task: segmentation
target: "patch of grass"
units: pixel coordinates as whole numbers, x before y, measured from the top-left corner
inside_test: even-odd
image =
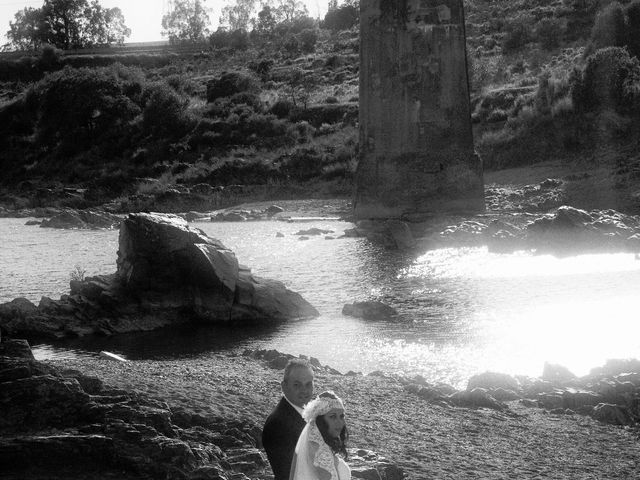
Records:
[[[71,271],[70,276],[70,280],[72,281],[76,281],[80,282],[84,281],[86,273],[86,269],[83,268],[79,265],[75,265],[73,270]]]

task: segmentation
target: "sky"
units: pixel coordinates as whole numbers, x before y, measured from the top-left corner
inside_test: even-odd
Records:
[[[168,0],[99,0],[100,4],[106,8],[118,7],[122,10],[126,24],[132,31],[131,35],[125,42],[141,42],[162,40],[161,33],[161,20],[167,9]],[[0,0],[0,45],[6,44],[7,40],[5,35],[9,28],[9,23],[14,20],[15,13],[26,7],[38,8],[42,6],[44,0],[28,0],[24,1],[14,0]],[[327,8],[328,0],[303,0],[312,18],[323,17]],[[211,8],[210,17],[213,29],[216,28],[221,9],[228,3],[224,0],[207,0],[206,5]]]

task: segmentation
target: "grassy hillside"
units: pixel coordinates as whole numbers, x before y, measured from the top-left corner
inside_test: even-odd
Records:
[[[358,154],[357,112],[359,57],[357,28],[336,32],[316,27],[288,31],[284,38],[248,37],[245,43],[203,49],[200,53],[62,56],[51,48],[22,59],[0,60],[0,166],[2,170],[0,203],[13,208],[51,203],[58,192],[56,203],[84,207],[115,200],[185,191],[199,183],[212,186],[255,185],[249,194],[277,197],[350,195]],[[623,177],[619,188],[632,188],[638,163],[636,123],[640,112],[640,83],[634,58],[614,50],[588,63],[589,55],[617,41],[593,34],[597,17],[605,34],[616,29],[601,18],[612,2],[554,0],[512,1],[467,0],[465,4],[469,66],[475,141],[487,169],[499,169],[551,160],[612,163]],[[615,4],[632,20],[636,1]],[[602,84],[616,84],[603,95]]]

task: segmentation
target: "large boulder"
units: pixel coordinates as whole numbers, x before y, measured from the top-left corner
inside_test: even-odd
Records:
[[[592,415],[595,419],[604,423],[619,425],[633,425],[637,422],[632,416],[626,406],[601,403],[594,407]]]
[[[125,289],[145,298],[162,303],[166,307],[177,307],[189,303],[199,310],[220,318],[228,318],[234,301],[239,266],[235,255],[217,240],[207,237],[202,231],[189,227],[186,221],[174,215],[143,214],[129,216],[123,223],[120,231],[117,264],[117,277]]]
[[[117,270],[114,274],[89,277],[81,281],[71,281],[71,295],[64,295],[57,301],[43,297],[37,307],[27,301],[18,299],[0,306],[0,328],[10,335],[30,338],[82,336],[90,334],[109,334],[151,330],[165,326],[195,320],[212,324],[281,321],[291,319],[318,316],[318,311],[298,294],[286,288],[281,282],[254,276],[248,268],[240,265],[234,253],[217,240],[209,237],[200,230],[190,227],[183,218],[172,215],[140,213],[129,215],[122,223],[120,228]]]
[[[200,230],[189,227],[186,221],[176,215],[142,214],[131,215],[124,221],[120,231],[117,265],[117,276],[125,289],[169,306],[193,309],[201,318],[215,322],[231,320],[285,319],[317,316],[318,312],[298,294],[289,290],[279,281],[260,278],[252,275],[250,269],[240,266],[234,253],[217,240],[209,237]]]

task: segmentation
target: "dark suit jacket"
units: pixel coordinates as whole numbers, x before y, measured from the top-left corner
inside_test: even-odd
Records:
[[[305,423],[301,416],[283,396],[279,403],[267,419],[264,426],[262,434],[262,443],[266,452],[274,474],[274,480],[289,480],[291,465],[297,441],[305,425]]]

